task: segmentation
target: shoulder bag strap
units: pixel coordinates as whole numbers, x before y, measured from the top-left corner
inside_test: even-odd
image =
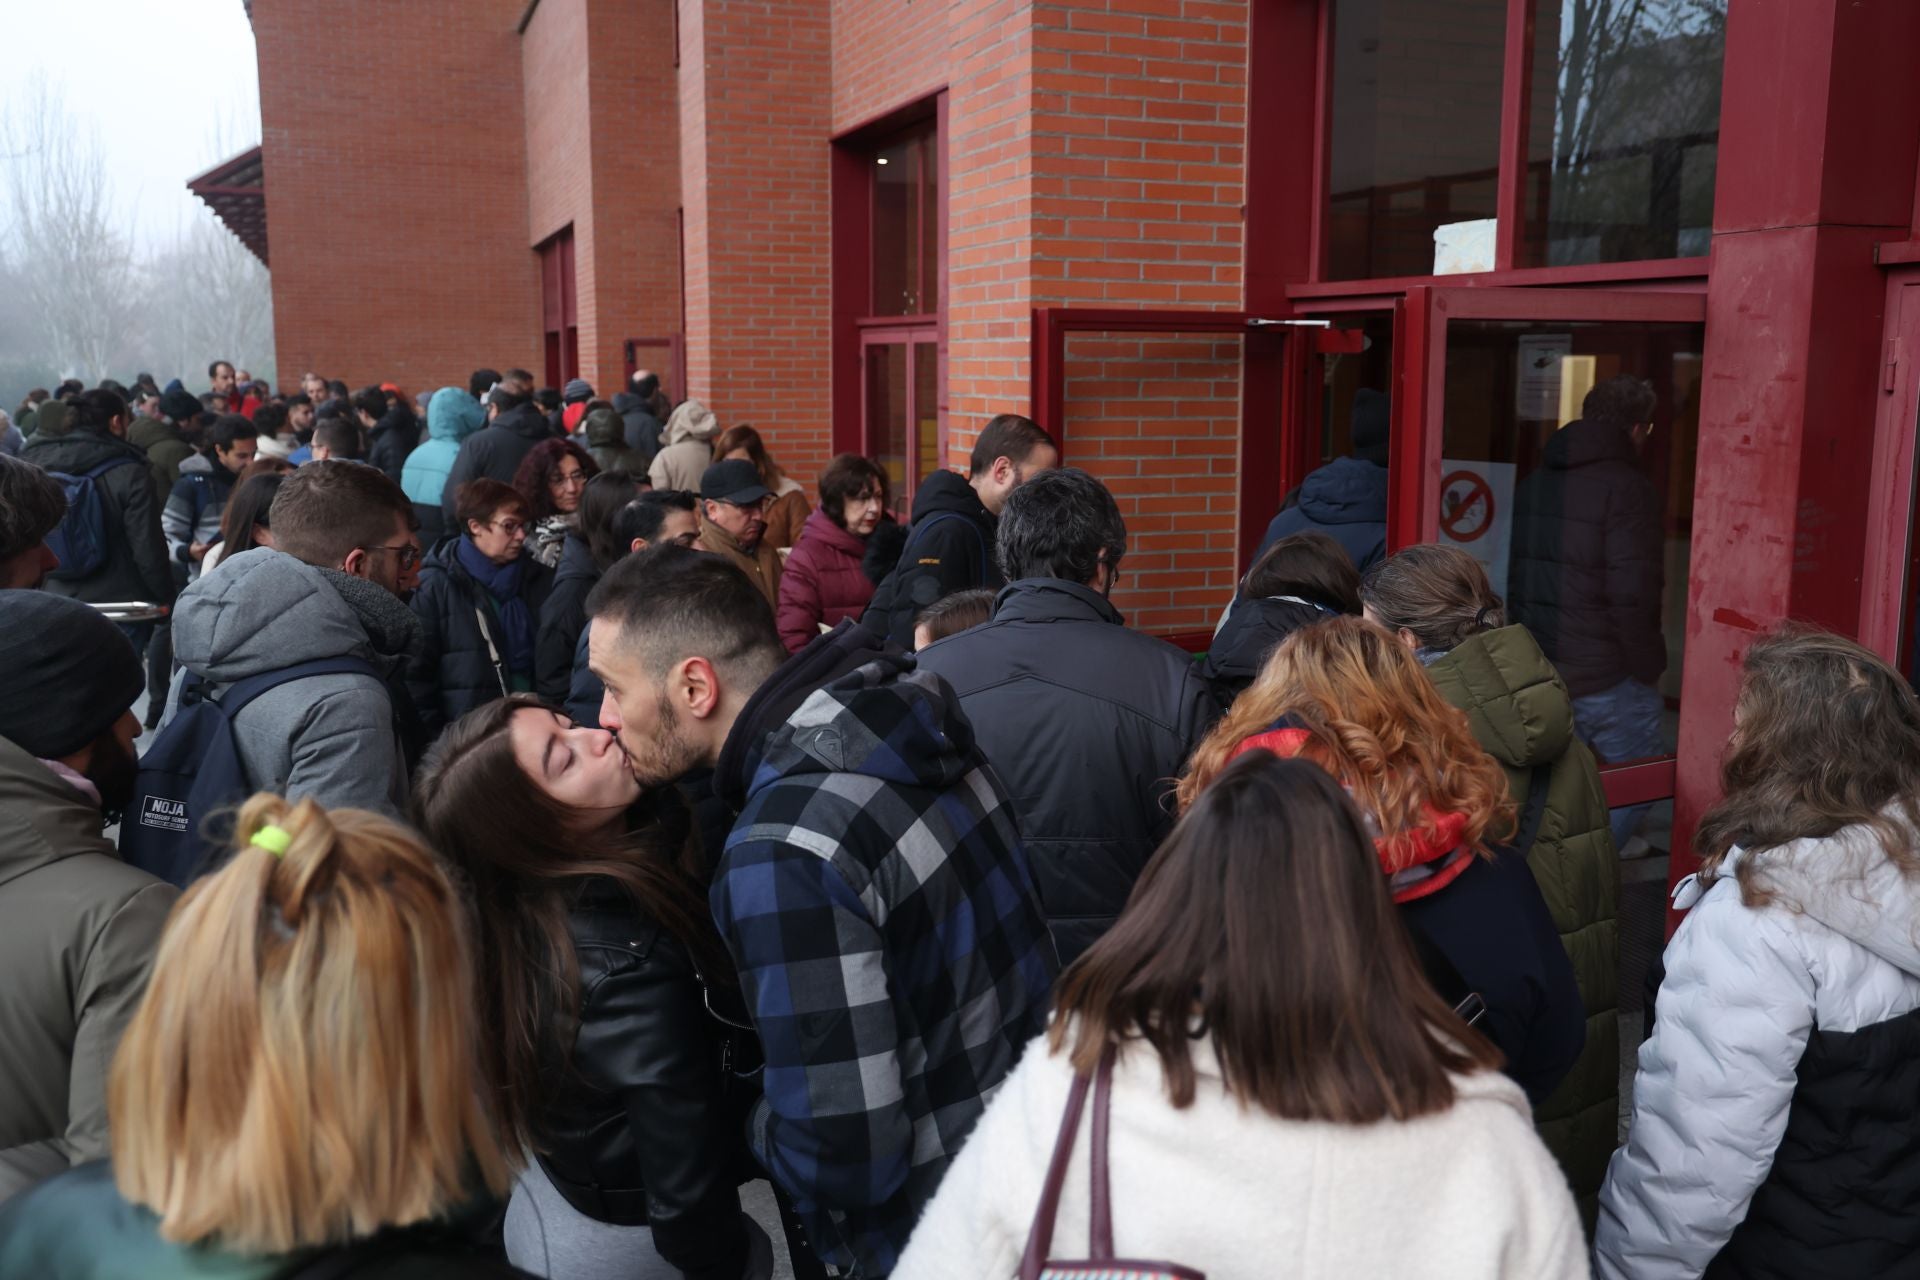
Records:
[[[1551,776],[1551,765],[1541,764],[1531,769],[1529,777],[1529,794],[1521,812],[1511,847],[1524,856],[1529,850],[1536,837],[1543,818]]]
[[[1076,1075],[1070,1090],[1055,1146],[1044,1181],[1026,1247],[1018,1271],[1018,1280],[1038,1280],[1050,1252],[1059,1202],[1089,1087],[1088,1076]]]
[[[1112,1232],[1108,1154],[1111,1077],[1115,1059],[1115,1047],[1109,1044],[1103,1054],[1096,1071],[1091,1133],[1090,1171],[1091,1177],[1090,1260],[1096,1263],[1112,1261],[1115,1255]]]

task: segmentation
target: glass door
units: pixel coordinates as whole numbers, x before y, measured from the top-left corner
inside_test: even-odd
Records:
[[[1508,605],[1509,620],[1528,626],[1573,693],[1576,729],[1600,758],[1617,843],[1629,854],[1670,845],[1671,797],[1680,702],[1706,301],[1703,293],[1419,287],[1408,290],[1400,365],[1406,396],[1391,485],[1390,546],[1434,540],[1458,545],[1479,559]]]
[[[861,335],[863,452],[881,466],[889,478],[897,512],[902,519],[910,517],[913,495],[921,480],[943,466],[946,457],[939,402],[938,333],[934,326],[891,326],[865,329]]]

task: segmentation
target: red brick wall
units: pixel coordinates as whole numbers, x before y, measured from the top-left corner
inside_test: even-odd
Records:
[[[527,249],[519,38],[514,31],[524,0],[409,0],[404,6],[361,0],[255,0],[252,11],[260,73],[266,201],[272,242],[276,345],[285,382],[312,368],[355,385],[391,378],[415,393],[465,381],[476,366],[537,365],[539,324],[537,263]]]
[[[929,96],[947,85],[949,17],[946,5],[925,0],[832,0],[832,129],[836,135],[864,124],[880,115]]]

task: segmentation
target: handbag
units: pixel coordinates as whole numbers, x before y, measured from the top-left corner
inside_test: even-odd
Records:
[[[1077,1261],[1049,1258],[1059,1202],[1089,1088],[1088,1076],[1075,1076],[1018,1273],[1018,1280],[1206,1280],[1203,1272],[1175,1263],[1115,1258],[1113,1247],[1107,1149],[1110,1109],[1110,1084],[1116,1049],[1108,1045],[1094,1074],[1090,1162],[1090,1257]]]

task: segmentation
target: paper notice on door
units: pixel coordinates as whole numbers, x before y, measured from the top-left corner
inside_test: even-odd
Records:
[[[1556,420],[1559,412],[1563,360],[1572,353],[1572,334],[1527,334],[1519,337],[1516,379],[1516,416],[1524,421]]]

